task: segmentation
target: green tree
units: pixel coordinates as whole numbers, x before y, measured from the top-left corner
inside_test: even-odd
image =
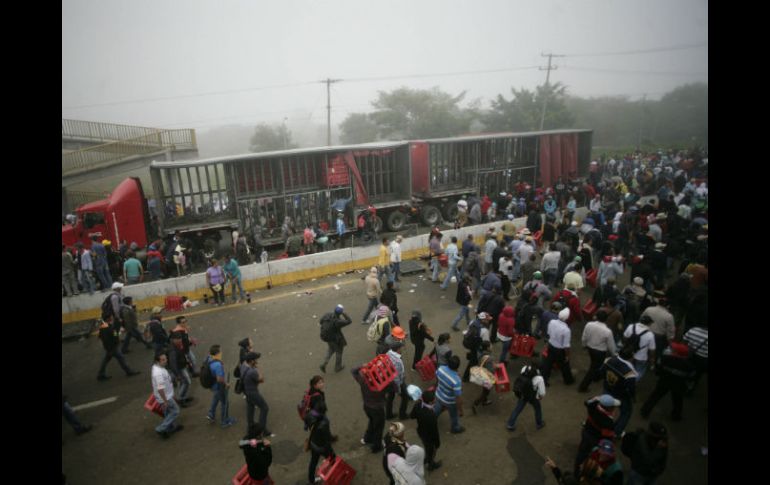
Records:
[[[500,94],[491,103],[491,109],[482,119],[488,131],[532,131],[539,130],[544,96],[549,96],[543,130],[574,127],[575,118],[565,104],[566,94],[566,87],[560,83],[547,86],[538,86],[535,92],[524,89],[518,90],[511,88],[512,99],[508,100]]]
[[[340,131],[340,139],[342,144],[354,144],[372,142],[378,140],[378,125],[372,120],[368,114],[362,113],[352,113],[339,125]]]
[[[256,126],[254,135],[250,138],[250,151],[255,152],[260,152],[280,150],[291,148],[299,147],[291,141],[291,133],[288,129],[285,124],[275,125],[270,125],[262,123]]]
[[[684,146],[706,145],[708,141],[708,85],[704,83],[696,83],[682,86],[676,88],[662,97],[655,108],[652,131],[655,141],[665,144],[676,144]]]
[[[456,96],[441,91],[437,88],[426,90],[411,89],[403,87],[390,92],[379,92],[378,99],[372,103],[376,111],[370,114],[370,118],[377,126],[380,137],[386,139],[413,139],[455,136],[468,132],[471,123],[477,115],[477,110],[473,105],[467,109],[458,106],[465,96],[465,91]]]

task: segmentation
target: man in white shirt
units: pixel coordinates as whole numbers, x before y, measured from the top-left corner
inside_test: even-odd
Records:
[[[660,295],[655,300],[656,304],[645,309],[641,316],[648,316],[653,320],[649,327],[654,335],[656,349],[661,349],[661,352],[657,352],[658,356],[655,363],[659,363],[662,355],[662,350],[666,349],[671,341],[673,341],[676,330],[675,322],[673,316],[664,305],[664,296]]]
[[[638,350],[634,353],[633,360],[634,367],[638,375],[637,380],[640,380],[646,372],[649,360],[653,362],[652,368],[654,371],[655,348],[656,350],[654,335],[648,326],[653,320],[647,315],[640,318],[640,323],[636,323],[628,326],[623,334],[626,339],[631,339],[635,333],[638,337],[639,341]]]
[[[534,253],[535,249],[533,245],[532,236],[526,236],[525,243],[521,245],[518,249],[519,260],[523,262],[528,261],[530,254]]]
[[[445,278],[443,282],[440,286],[441,290],[446,290],[452,277],[459,278],[459,274],[457,270],[457,267],[460,260],[459,250],[457,246],[457,238],[453,235],[451,238],[451,242],[445,250],[448,260],[448,270]]]
[[[486,235],[487,239],[484,248],[484,274],[492,272],[493,266],[493,257],[492,255],[497,245],[496,239],[494,234]]]
[[[559,312],[558,318],[550,321],[547,328],[548,338],[548,354],[543,365],[542,374],[546,386],[550,386],[549,380],[552,367],[555,361],[560,364],[565,385],[571,385],[574,381],[569,362],[569,356],[571,333],[569,326],[565,323],[569,318],[570,314],[570,310],[566,308]]]
[[[397,235],[395,239],[390,246],[390,259],[392,270],[390,276],[390,281],[399,282],[400,280],[399,276],[400,274],[400,262],[402,261],[401,248],[400,244],[403,239],[401,235]]]
[[[156,354],[154,363],[152,367],[152,381],[153,393],[156,400],[161,406],[164,413],[164,420],[157,426],[155,430],[162,438],[166,439],[172,434],[183,429],[183,425],[176,425],[175,421],[179,415],[180,411],[178,406],[174,399],[174,391],[172,379],[166,367],[168,362],[167,355],[163,353]]]
[[[583,347],[587,349],[591,362],[590,367],[585,376],[578,387],[578,392],[586,392],[590,383],[602,379],[600,368],[608,356],[613,356],[616,352],[616,348],[612,331],[607,327],[606,322],[608,315],[605,310],[601,309],[595,314],[596,321],[588,322],[584,328],[581,340]]]

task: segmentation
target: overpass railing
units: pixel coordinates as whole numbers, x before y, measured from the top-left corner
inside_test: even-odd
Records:
[[[101,141],[105,143],[114,141],[127,140],[155,133],[162,130],[154,128],[89,121],[62,119],[62,138],[72,138],[89,140],[94,141]]]
[[[194,129],[180,129],[178,130],[156,130],[152,133],[124,140],[116,141],[62,154],[62,174],[66,175],[70,173],[103,167],[118,163],[127,158],[151,154],[168,149],[175,150],[193,150],[198,149]]]

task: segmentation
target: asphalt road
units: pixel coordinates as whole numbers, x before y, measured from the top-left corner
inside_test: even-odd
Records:
[[[278,484],[304,484],[309,456],[300,450],[306,433],[294,409],[325,354],[326,346],[319,338],[318,322],[321,315],[341,302],[355,322],[344,330],[349,344],[344,353],[345,371],[326,374],[326,392],[332,431],[341,437],[334,450],[358,471],[354,484],[387,483],[382,468],[382,456],[369,454],[359,443],[367,424],[359,389],[348,369],[373,358],[375,345],[365,340],[366,327],[359,323],[367,302],[360,273],[353,273],[254,293],[252,303],[210,308],[197,307],[188,313],[192,336],[201,340],[195,354],[202,360],[211,344],[222,344],[226,369],[231,372],[238,355],[237,341],[250,335],[262,357],[258,363],[266,381],[259,387],[270,406],[267,425],[274,432],[271,474]],[[112,401],[77,411],[83,423],[94,423],[92,432],[78,437],[63,419],[62,462],[69,484],[226,484],[245,462],[236,442],[245,434],[245,406],[240,396],[230,393],[230,412],[239,422],[228,430],[208,423],[205,417],[212,393],[193,382],[194,404],[182,410],[179,421],[186,429],[163,442],[154,431],[160,419],[142,408],[151,391],[150,374],[152,352],[133,342],[126,361],[143,374],[128,379],[114,361],[108,365],[109,382],[95,381],[103,350],[96,337],[62,342],[62,385],[73,407],[115,397]],[[513,433],[503,427],[516,402],[515,395],[491,393],[494,403],[473,416],[468,403],[479,395],[480,387],[465,383],[466,415],[460,419],[468,431],[459,435],[449,434],[449,415],[445,413],[438,419],[443,441],[437,456],[445,466],[427,475],[428,484],[556,484],[555,480],[543,463],[548,455],[564,469],[571,468],[580,438],[580,425],[586,414],[582,401],[602,391],[598,382],[592,385],[589,394],[578,393],[575,385],[567,387],[556,372],[542,405],[547,427],[536,431],[532,408],[525,408]],[[661,401],[651,415],[669,427],[670,447],[668,466],[658,483],[662,485],[680,483],[685,476],[691,484],[707,483],[708,458],[701,455],[701,447],[708,444],[706,384],[704,379],[693,398],[686,399],[683,422],[670,422],[670,398]],[[405,325],[412,309],[420,309],[435,335],[448,330],[457,310],[454,284],[445,292],[422,277],[404,276],[398,295],[401,321]],[[572,370],[579,382],[588,366],[588,354],[580,349],[581,325],[572,330]],[[639,395],[628,430],[647,424],[637,411],[656,383],[654,375],[648,373],[640,384]],[[420,444],[414,420],[406,420],[407,441]],[[457,355],[465,356],[460,333],[455,333],[451,344]],[[410,368],[415,348],[407,343],[404,362]],[[407,381],[426,388],[417,374],[407,370]],[[618,286],[627,284],[628,270]],[[172,318],[167,316],[166,326],[170,328]],[[500,346],[498,342],[494,356],[499,356]],[[625,470],[630,462],[622,457]],[[512,368],[518,371],[521,359]]]

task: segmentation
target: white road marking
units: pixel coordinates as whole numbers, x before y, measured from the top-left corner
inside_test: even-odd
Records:
[[[118,399],[117,395],[112,397],[79,405],[72,408],[75,411],[79,411],[85,409],[91,408],[111,403]]]

